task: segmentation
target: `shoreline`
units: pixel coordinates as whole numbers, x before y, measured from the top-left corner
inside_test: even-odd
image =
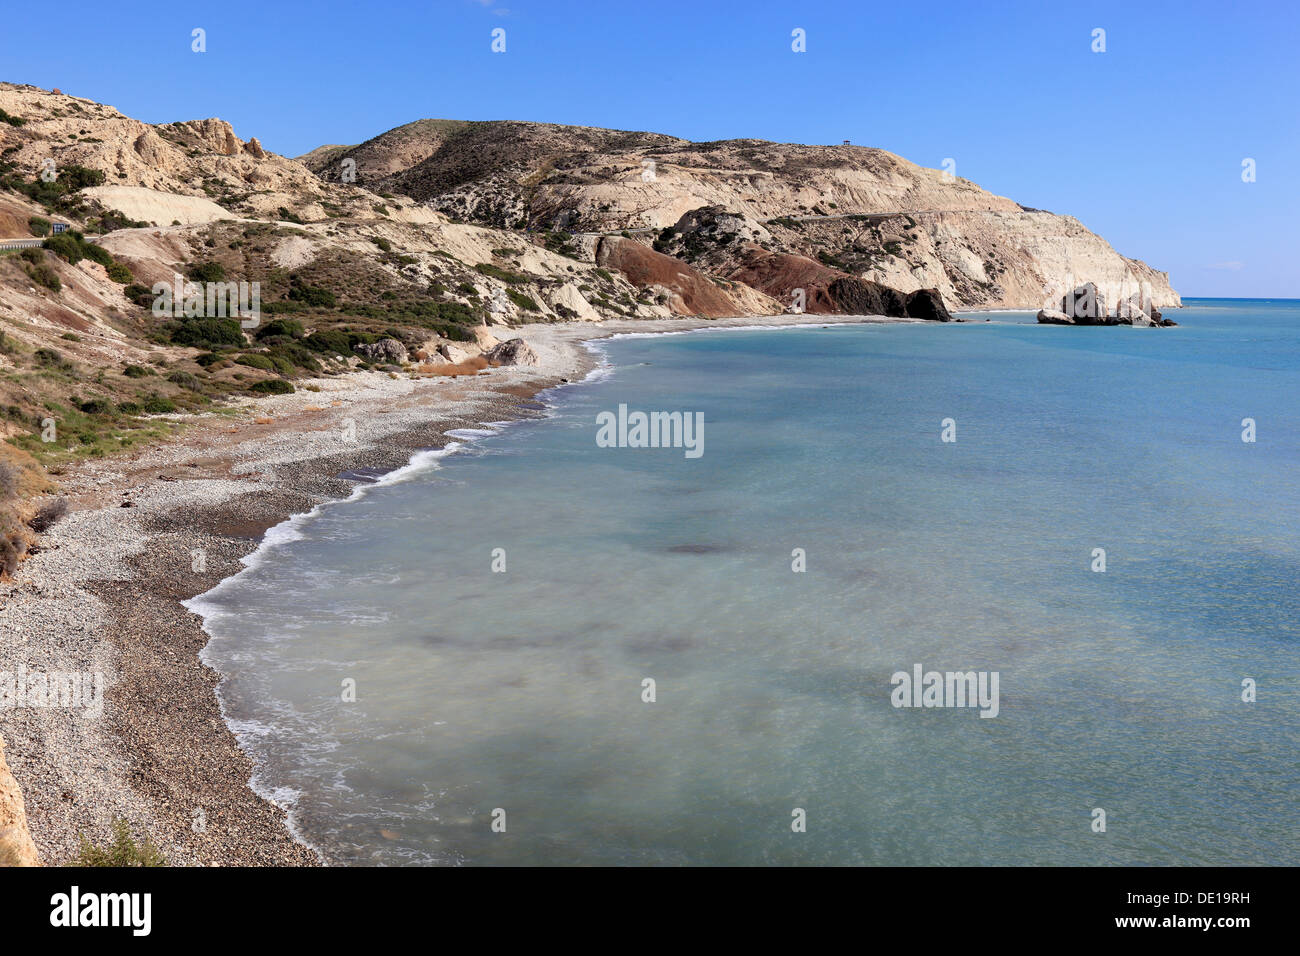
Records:
[[[109,841],[114,819],[125,819],[136,837],[152,839],[172,865],[320,865],[325,861],[292,832],[290,811],[255,791],[258,768],[227,721],[219,690],[222,677],[201,659],[211,637],[187,604],[248,568],[248,560],[267,547],[267,532],[324,504],[345,501],[378,479],[409,466],[421,452],[447,449],[454,430],[545,416],[537,395],[556,386],[579,383],[602,363],[596,341],[630,335],[909,322],[882,317],[780,316],[723,319],[624,320],[515,328],[539,354],[538,366],[497,368],[475,377],[419,379],[366,372],[301,382],[295,394],[239,402],[248,412],[238,420],[217,412],[195,417],[181,437],[125,457],[85,460],[59,479],[73,509],[0,591],[6,640],[0,643],[0,669],[104,673],[104,717],[88,720],[69,710],[31,708],[0,712],[8,763],[23,792],[29,830],[45,865],[59,865],[75,857],[82,833],[99,846]],[[340,438],[350,421],[356,441]]]

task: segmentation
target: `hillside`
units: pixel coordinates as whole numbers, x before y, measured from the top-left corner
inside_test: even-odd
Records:
[[[695,289],[707,285],[716,293],[703,299],[665,286],[637,285],[588,259],[566,237],[534,236],[456,222],[407,196],[324,181],[302,163],[267,152],[255,137],[242,139],[220,118],[149,125],[94,101],[28,86],[0,83],[0,238],[35,247],[0,250],[0,470],[0,578],[9,573],[37,542],[38,511],[67,461],[123,452],[180,432],[194,413],[250,415],[259,398],[310,386],[312,379],[358,372],[416,377],[488,374],[493,365],[529,360],[526,350],[496,347],[527,323],[780,313],[781,305],[747,286],[730,293],[684,262],[673,271]],[[229,283],[259,288],[259,316],[250,321],[211,311],[202,296]],[[154,312],[161,282],[177,292],[171,312]],[[71,227],[64,235],[50,235],[57,222]],[[184,303],[200,292],[191,312]]]
[[[1072,218],[1034,210],[878,149],[777,144],[753,139],[699,144],[655,133],[512,122],[419,120],[355,146],[326,145],[297,160],[276,155],[216,117],[150,125],[90,99],[0,82],[0,239],[45,247],[0,250],[0,498],[0,574],[9,573],[35,540],[29,528],[39,496],[66,460],[113,453],[178,432],[191,412],[246,413],[259,396],[291,391],[311,379],[361,371],[412,376],[482,374],[494,364],[528,359],[518,348],[493,351],[516,328],[535,322],[866,312],[944,321],[959,307],[1054,307],[1077,282],[1091,281],[1116,303],[1147,281],[1158,307],[1179,304],[1166,276],[1120,254]],[[259,290],[258,320],[242,323],[200,301],[187,313],[186,294],[234,283]],[[172,312],[153,309],[162,284],[178,293]],[[72,231],[51,236],[57,222]]]
[[[504,228],[601,233],[626,231],[647,244],[685,238],[689,260],[704,259],[721,276],[744,274],[751,251],[681,235],[683,216],[709,206],[742,220],[764,250],[810,257],[838,270],[906,292],[934,287],[950,308],[1041,308],[1080,281],[1134,291],[1145,281],[1157,306],[1179,305],[1166,274],[1120,254],[1074,218],[1031,209],[938,170],[924,168],[883,150],[856,146],[813,146],[750,140],[692,143],[665,135],[519,122],[465,122],[422,120],[394,129],[357,146],[320,149],[301,159],[324,179],[338,181],[344,159],[354,160],[356,183],[409,196],[459,220]]]

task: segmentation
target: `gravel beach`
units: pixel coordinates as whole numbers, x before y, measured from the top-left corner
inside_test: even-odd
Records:
[[[62,707],[23,707],[0,710],[6,757],[25,799],[28,827],[44,865],[64,864],[76,856],[82,834],[99,846],[111,840],[113,820],[125,819],[137,837],[149,836],[172,865],[318,865],[317,854],[291,836],[283,809],[255,794],[247,785],[255,769],[224,722],[215,691],[221,677],[198,660],[208,636],[182,603],[238,571],[267,529],[324,501],[348,496],[357,482],[345,473],[379,474],[405,465],[416,450],[443,447],[448,430],[543,414],[531,399],[544,388],[581,380],[600,359],[581,343],[612,334],[795,324],[806,317],[776,316],[765,319],[646,321],[528,327],[520,332],[540,359],[536,366],[498,368],[459,378],[355,373],[301,383],[294,394],[241,402],[236,410],[191,417],[179,438],[128,456],[87,460],[58,478],[72,509],[42,540],[13,581],[0,584],[0,671],[103,674],[103,714]],[[860,317],[816,317],[816,324],[868,321]]]

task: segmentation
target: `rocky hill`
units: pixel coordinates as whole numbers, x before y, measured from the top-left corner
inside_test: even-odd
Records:
[[[494,365],[528,362],[528,350],[507,346],[514,327],[535,322],[670,318],[675,315],[779,313],[783,306],[748,286],[727,289],[687,263],[675,264],[671,286],[712,290],[707,301],[648,280],[639,284],[588,257],[568,237],[524,234],[455,221],[407,196],[324,180],[301,163],[267,152],[255,138],[241,139],[219,118],[151,126],[91,100],[28,86],[0,84],[0,351],[0,578],[11,573],[37,541],[57,476],[68,460],[120,452],[183,430],[187,413],[221,410],[294,389],[310,379],[362,370],[385,375],[475,375]],[[240,284],[259,291],[256,321],[213,310],[209,295]],[[165,303],[163,284],[175,292],[170,310],[153,308]]]
[[[707,264],[718,275],[744,274],[752,250],[718,245],[747,237],[766,251],[806,256],[840,271],[905,292],[933,287],[951,308],[1041,308],[1083,280],[1111,289],[1116,300],[1146,283],[1156,306],[1179,305],[1166,274],[1122,255],[1072,217],[1026,208],[938,170],[923,168],[883,150],[856,146],[812,146],[751,140],[693,143],[664,135],[520,122],[461,122],[421,119],[357,145],[321,148],[301,159],[327,181],[339,181],[346,166],[359,184],[412,197],[456,219],[504,228],[581,233],[627,233],[659,250]],[[703,209],[713,209],[733,219],[737,227],[712,236],[698,235],[690,219]]]
[[[417,121],[355,146],[323,146],[299,160],[278,156],[217,118],[149,125],[87,98],[0,82],[0,240],[19,240],[0,251],[0,476],[0,575],[10,572],[34,541],[30,528],[51,470],[68,458],[112,453],[181,428],[174,416],[293,389],[295,381],[361,369],[390,374],[474,374],[491,364],[528,358],[519,348],[494,349],[523,323],[614,318],[872,312],[942,321],[961,306],[1057,308],[1063,294],[1087,282],[1112,302],[1126,302],[1147,282],[1155,308],[1180,304],[1165,275],[1117,253],[1074,219],[1034,210],[878,149],[789,145],[750,140],[696,144],[661,134],[513,122]],[[241,322],[188,295],[240,283],[259,290],[259,321]],[[161,310],[163,283],[176,291],[172,311]]]

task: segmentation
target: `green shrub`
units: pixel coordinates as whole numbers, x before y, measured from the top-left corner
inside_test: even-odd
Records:
[[[536,302],[530,297],[511,289],[506,291],[509,298],[515,305],[528,311],[537,312],[541,311]]]
[[[190,267],[187,274],[190,279],[197,282],[224,282],[226,276],[224,267],[219,263],[210,261],[196,264]]]
[[[186,319],[171,326],[170,338],[174,344],[205,347],[224,345],[241,346],[245,344],[245,339],[239,323],[232,319]]]
[[[302,340],[302,344],[314,351],[330,355],[337,355],[350,356],[352,343],[348,334],[338,330],[317,330]]]
[[[50,250],[74,265],[82,259],[89,259],[107,267],[115,262],[109,252],[98,245],[86,241],[82,233],[75,231],[70,231],[46,238],[42,247]]]
[[[201,389],[201,384],[198,378],[189,372],[181,371],[175,371],[168,376],[167,381],[187,389],[197,391]]]
[[[154,296],[150,288],[133,282],[122,291],[127,299],[135,304],[144,308],[150,308],[154,300]]]
[[[513,273],[489,263],[480,263],[473,268],[480,273],[498,279],[509,284],[521,284],[530,281],[527,277]]]
[[[81,402],[78,406],[83,413],[94,415],[104,415],[111,414],[114,409],[113,403],[106,399],[98,398]]]
[[[310,307],[319,308],[335,308],[337,303],[333,292],[325,288],[309,286],[301,282],[295,275],[291,280],[289,295],[290,300],[296,301]]]
[[[301,322],[291,319],[276,319],[259,328],[255,334],[255,338],[259,340],[273,336],[286,336],[296,339],[302,338],[305,334],[305,330]]]
[[[69,192],[74,192],[84,188],[100,186],[104,184],[106,177],[104,172],[74,164],[69,164],[60,171],[57,180],[65,184]]]
[[[93,867],[158,867],[166,865],[166,859],[147,837],[141,845],[136,843],[125,820],[119,819],[113,822],[114,839],[110,845],[102,849],[94,847],[83,835],[81,839],[81,848],[76,858],[72,861],[73,865]]]
[[[51,221],[46,218],[38,216],[33,216],[29,218],[29,230],[33,236],[38,236],[43,237],[50,235]]]
[[[127,365],[123,370],[123,374],[127,377],[136,379],[145,377],[150,374],[149,370],[139,365]]]
[[[144,413],[149,414],[164,414],[173,412],[177,409],[175,403],[168,399],[154,393],[141,403],[141,408]]]
[[[50,367],[62,367],[68,365],[62,354],[53,348],[43,347],[37,349],[33,354],[34,358],[39,365]]]
[[[392,252],[392,245],[390,241],[385,238],[379,237],[370,237],[370,239],[382,252]]]
[[[56,293],[61,291],[61,280],[53,268],[46,263],[42,262],[25,266],[25,271],[34,282]]]
[[[8,124],[14,127],[20,127],[26,124],[26,120],[12,115],[0,108],[0,121]]]
[[[250,391],[266,394],[286,394],[293,393],[295,390],[292,384],[282,379],[268,379],[256,383],[250,387]]]
[[[276,367],[273,361],[265,355],[258,353],[250,353],[239,356],[236,360],[237,363],[251,368],[268,371],[275,371]]]
[[[125,285],[132,282],[134,277],[131,271],[125,264],[118,262],[114,262],[107,267],[107,271],[108,277],[113,281]]]
[[[272,360],[283,374],[291,374],[299,368],[315,371],[320,370],[320,364],[312,353],[306,348],[294,342],[281,342],[272,346],[266,353]]]
[[[202,367],[208,367],[223,360],[223,356],[214,352],[207,352],[196,357],[195,362]]]

